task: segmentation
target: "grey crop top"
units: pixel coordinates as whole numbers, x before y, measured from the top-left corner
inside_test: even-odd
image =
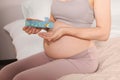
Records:
[[[72,0],[65,2],[58,0],[53,0],[51,7],[51,12],[56,20],[59,21],[69,24],[73,26],[80,27],[90,27],[94,20],[94,14],[93,10],[90,5],[89,2],[89,0]]]

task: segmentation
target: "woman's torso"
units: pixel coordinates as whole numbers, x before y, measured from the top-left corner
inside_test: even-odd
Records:
[[[52,7],[51,11],[53,15],[56,20],[55,24],[68,25],[72,25],[74,27],[90,27],[94,19],[94,16],[93,11],[90,7],[89,0],[70,0],[67,2],[62,2],[59,0],[53,0]],[[49,57],[56,58],[66,58],[77,54],[90,47],[95,46],[93,42],[91,40],[87,40],[78,38],[72,36],[68,36],[66,35],[64,36],[58,40],[57,41],[48,43],[48,41],[46,40],[44,40],[44,48],[46,53]],[[56,28],[61,27],[63,26],[56,26],[51,30],[49,31],[51,31],[55,29]]]

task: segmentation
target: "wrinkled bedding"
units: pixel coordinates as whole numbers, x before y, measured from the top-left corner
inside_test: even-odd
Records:
[[[66,75],[58,79],[59,80],[120,80],[120,37],[116,38],[109,39],[108,41],[101,41],[103,42],[97,41],[96,44],[98,51],[98,52],[99,58],[98,56],[100,63],[100,65],[98,70],[97,71],[97,72],[90,74],[74,74]]]

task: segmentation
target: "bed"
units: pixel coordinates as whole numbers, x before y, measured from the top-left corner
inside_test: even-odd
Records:
[[[119,80],[120,78],[120,35],[119,18],[115,16],[119,16],[120,16],[120,11],[116,10],[116,4],[119,3],[114,1],[116,0],[114,0],[112,9],[114,13],[112,13],[113,21],[112,27],[111,30],[110,37],[108,41],[95,41],[98,51],[99,59],[100,63],[99,70],[98,68],[97,72],[90,74],[75,74],[65,75],[58,79],[59,80]],[[14,45],[16,52],[18,61],[22,59],[30,56],[44,50],[43,47],[42,42],[43,44],[43,39],[39,37],[40,36],[34,34],[30,35],[29,35],[22,30],[23,26],[24,26],[25,18],[30,17],[35,17],[41,19],[44,17],[42,16],[49,16],[49,12],[48,8],[47,8],[41,12],[44,12],[40,15],[38,14],[42,13],[37,9],[41,9],[41,8],[41,6],[38,6],[39,1],[42,1],[40,0],[27,0],[29,1],[25,1],[22,5],[22,10],[24,15],[24,19],[20,19],[12,22],[4,26],[4,30],[8,32],[10,37],[12,38],[12,44]],[[47,5],[48,3],[48,7],[51,3],[50,0],[48,0]],[[45,7],[43,4],[42,7]],[[31,4],[32,2],[32,6]],[[95,25],[94,23],[93,25]],[[43,2],[44,4],[44,1]],[[46,2],[45,3],[46,5]],[[44,13],[46,14],[43,14]],[[114,18],[115,17],[115,20]]]

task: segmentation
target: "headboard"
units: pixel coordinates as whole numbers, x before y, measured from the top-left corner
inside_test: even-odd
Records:
[[[23,17],[21,8],[21,4],[23,0],[12,0],[12,2],[11,2],[7,0],[1,0],[0,3],[0,60],[7,59],[11,59],[16,58],[16,52],[14,46],[12,44],[11,39],[7,32],[3,30],[3,27],[7,24],[18,19],[22,19]]]

